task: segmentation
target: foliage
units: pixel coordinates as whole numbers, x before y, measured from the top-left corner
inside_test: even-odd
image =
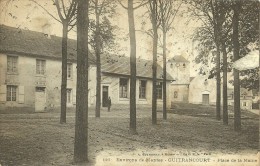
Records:
[[[196,47],[198,54],[194,61],[203,66],[199,69],[199,73],[205,75],[207,70],[209,70],[209,78],[214,78],[216,75],[216,70],[215,66],[209,69],[210,64],[216,64],[216,58],[210,54],[211,51],[216,49],[214,42],[213,28],[211,20],[211,14],[206,11],[211,11],[210,8],[209,1],[203,1],[199,0],[190,2],[192,10],[192,16],[202,22],[202,26],[197,29],[193,37],[198,43]],[[240,18],[239,27],[240,55],[241,57],[245,56],[250,50],[247,46],[251,43],[254,43],[258,41],[258,31],[259,27],[258,22],[258,2],[254,1],[243,1],[242,5],[242,9],[240,11]],[[227,47],[227,51],[228,53],[232,52],[233,47],[232,44],[232,32],[228,31],[232,25],[231,18],[232,20],[231,14],[232,15],[230,7],[232,5],[232,1],[228,1],[224,4],[229,5],[229,8],[225,8],[226,13],[225,16],[226,21],[222,26],[222,34],[226,34],[220,38],[225,39],[225,43]],[[242,71],[241,74],[242,78],[241,82],[241,86],[248,89],[252,89],[257,88],[258,73],[254,70],[249,70],[247,71]],[[233,55],[228,56],[228,72],[232,71],[232,67]],[[221,69],[223,69],[223,65],[221,62]]]
[[[107,50],[105,51],[112,51],[113,46],[116,46],[115,37],[116,37],[114,31],[118,29],[118,27],[111,24],[110,20],[105,16],[101,19],[101,21],[99,25],[100,29],[101,45],[101,51]],[[89,42],[90,42],[89,44],[93,47],[91,48],[95,48],[96,43],[95,40],[96,27],[95,20],[91,19],[93,20],[90,20],[90,27],[89,27],[91,32]]]

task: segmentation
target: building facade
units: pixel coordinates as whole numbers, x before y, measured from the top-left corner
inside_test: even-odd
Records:
[[[167,61],[167,72],[172,76],[174,80],[171,84],[170,87],[171,101],[176,102],[181,102],[188,103],[189,101],[189,89],[190,79],[189,81],[190,75],[190,62],[181,55],[177,55],[179,56],[175,56]]]
[[[189,102],[193,104],[216,105],[216,80],[214,79],[208,79],[207,76],[198,76],[191,79],[189,95]],[[252,109],[253,97],[253,95],[252,90],[248,91],[248,90],[244,88],[240,88],[240,103],[241,109]],[[228,105],[233,107],[234,103],[234,92],[233,85],[228,84],[228,89],[227,93],[228,97]],[[222,83],[221,85],[221,105],[223,101],[222,98]]]
[[[54,36],[48,36],[42,33],[14,28],[1,25],[0,28],[0,109],[5,110],[19,108],[40,112],[53,108],[60,107],[61,67],[61,38]],[[102,75],[101,90],[101,105],[105,108],[108,97],[111,97],[113,104],[129,104],[130,90],[130,74],[129,57],[121,57],[114,55],[109,57],[103,56],[101,66]],[[151,61],[139,59],[137,63],[137,88],[136,95],[137,104],[142,104],[151,105],[152,97],[152,74]],[[76,101],[76,82],[77,78],[76,49],[76,41],[69,39],[68,44],[67,82],[67,107],[75,107]],[[89,102],[89,106],[94,106],[96,98],[96,76],[95,57],[89,52]],[[161,78],[162,68],[158,65],[158,75],[157,91],[158,105],[162,105],[162,76]],[[168,73],[167,78],[167,86],[169,86],[172,78]],[[167,105],[170,109],[170,100],[167,100]]]
[[[195,104],[214,105],[216,104],[216,81],[212,79],[209,79],[205,76],[199,76],[201,75],[194,77],[190,78],[189,95],[189,103]]]

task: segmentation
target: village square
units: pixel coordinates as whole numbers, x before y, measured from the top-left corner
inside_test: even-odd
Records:
[[[237,0],[226,2],[222,0],[213,0],[203,3],[198,0],[150,0],[137,2],[131,10],[136,12],[130,17],[132,0],[124,1],[104,0],[100,1],[77,0],[65,1],[61,0],[37,1],[2,0],[0,27],[0,166],[19,165],[187,165],[259,165],[259,77],[258,73],[259,63],[259,10],[256,1],[241,2]],[[137,25],[131,24],[133,16]],[[205,12],[205,7],[213,13]]]

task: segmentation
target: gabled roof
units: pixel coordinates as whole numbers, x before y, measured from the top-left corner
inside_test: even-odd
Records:
[[[172,62],[187,62],[185,63],[190,62],[181,55],[177,55],[167,61]]]
[[[45,58],[61,59],[62,55],[61,51],[62,51],[61,45],[62,41],[62,37],[53,36],[47,37],[44,33],[32,31],[11,27],[4,25],[0,25],[0,53],[13,54],[36,57]],[[112,55],[108,55],[101,58],[102,65],[101,68],[102,72],[106,73],[123,75],[130,76],[130,57]],[[136,63],[137,71],[137,77],[152,78],[152,61],[141,59],[137,59],[137,65]],[[68,39],[68,59],[76,61],[77,57],[77,51],[76,53],[77,44],[76,40]],[[157,64],[157,79],[162,79],[162,68]],[[95,63],[95,56],[90,53],[89,58],[90,63]],[[167,72],[167,80],[174,80]]]
[[[114,56],[110,56],[102,57],[101,60],[101,65],[102,63],[101,69],[103,73],[114,74],[130,76],[130,57],[122,56],[118,56],[112,55]],[[148,60],[142,59],[137,58],[136,61],[137,73],[137,77],[146,78],[152,78],[152,61]],[[157,79],[163,79],[163,71],[161,66],[159,65],[157,65]],[[170,75],[169,73],[166,73],[166,78],[168,81],[172,81],[174,80]]]
[[[26,30],[21,29],[7,26],[3,25],[0,25],[0,52],[10,54],[17,54],[21,55],[21,54],[29,56],[52,58],[57,59],[61,59],[62,55],[61,53],[62,51],[61,43],[62,45],[62,39],[61,37],[53,36],[47,37],[44,33]],[[71,60],[75,60],[77,59],[77,55],[76,51],[77,47],[77,43],[76,40],[70,39],[68,39],[68,59]],[[95,57],[91,54],[89,54],[89,59],[92,64],[95,60]]]

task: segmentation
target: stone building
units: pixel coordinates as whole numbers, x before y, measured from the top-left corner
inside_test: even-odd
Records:
[[[167,71],[174,79],[170,86],[171,100],[171,101],[176,102],[187,102],[189,101],[189,97],[190,71],[190,62],[181,55],[177,55],[179,56],[175,56],[167,61]]]
[[[19,29],[2,25],[0,27],[0,109],[5,109],[22,108],[35,111],[43,111],[50,108],[60,107],[61,64],[61,38],[56,36],[49,36],[43,33]],[[107,96],[111,97],[113,104],[129,104],[129,94],[130,84],[129,77],[130,73],[129,62],[129,57],[121,57],[113,55],[103,55],[102,60],[102,83],[101,88],[102,102],[102,106],[106,106]],[[151,62],[147,60],[137,59],[137,104],[144,104],[151,105],[152,75],[152,71]],[[69,38],[68,45],[67,98],[67,107],[74,107],[76,103],[76,83],[77,77],[76,72],[77,68],[76,59],[76,41]],[[90,52],[89,57],[90,66],[89,69],[89,105],[95,105],[96,85],[96,76],[95,57]],[[158,82],[157,86],[158,102],[159,106],[162,102],[162,69],[158,64]],[[168,73],[167,78],[167,87],[173,79]],[[171,103],[168,99],[167,105],[169,108]]]

